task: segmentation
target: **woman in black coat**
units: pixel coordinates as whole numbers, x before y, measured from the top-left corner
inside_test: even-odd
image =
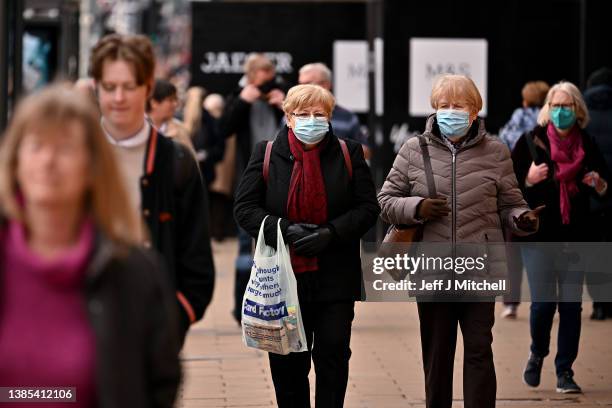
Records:
[[[275,246],[278,218],[284,238],[290,245],[292,266],[297,279],[299,297],[309,351],[285,355],[269,354],[272,375],[279,407],[310,407],[308,375],[312,356],[317,374],[315,399],[317,407],[342,407],[348,379],[348,364],[351,353],[350,346],[351,325],[354,315],[354,302],[361,299],[361,274],[360,239],[376,222],[379,212],[374,184],[360,145],[349,141],[343,145],[328,126],[335,102],[330,92],[316,85],[302,85],[291,88],[283,105],[287,120],[287,127],[280,131],[273,143],[265,142],[256,145],[237,191],[234,212],[237,221],[252,237],[256,237],[264,217],[268,216],[264,228],[265,240],[268,245]],[[265,160],[267,146],[271,146],[269,160]]]
[[[600,200],[609,194],[608,182],[609,178],[605,162],[596,145],[584,130],[589,121],[588,111],[578,88],[569,82],[561,82],[551,88],[538,118],[538,125],[519,139],[512,154],[516,177],[530,207],[547,206],[541,213],[539,231],[528,238],[532,242],[586,242],[595,240],[597,236],[592,230],[591,200]],[[581,300],[584,271],[577,271],[559,251],[546,250],[547,247],[525,244],[521,250],[531,292],[530,324],[532,341],[530,355],[523,375],[525,384],[534,387],[539,385],[543,360],[549,353],[550,334],[555,310],[559,310],[559,321],[558,348],[555,363],[557,378],[557,391],[563,393],[580,393],[581,389],[574,380],[572,366],[578,353],[581,323]]]

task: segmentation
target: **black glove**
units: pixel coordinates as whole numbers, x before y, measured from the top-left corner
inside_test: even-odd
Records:
[[[315,230],[310,232],[310,235],[300,239],[294,243],[294,250],[297,255],[308,257],[313,257],[319,254],[329,246],[333,237],[333,233],[329,227],[320,227]]]
[[[287,229],[286,238],[289,244],[293,244],[300,239],[312,234],[314,229],[319,227],[315,224],[311,224],[295,223],[290,225]]]
[[[546,205],[540,205],[536,209],[522,213],[519,217],[513,217],[515,223],[518,228],[526,232],[534,232],[538,230],[539,224],[539,215],[544,209]]]
[[[446,198],[426,198],[419,203],[417,209],[417,218],[427,220],[435,219],[447,216],[451,212],[447,202]]]

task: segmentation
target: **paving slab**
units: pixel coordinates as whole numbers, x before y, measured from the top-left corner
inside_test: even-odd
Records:
[[[240,407],[251,408],[276,406],[274,391],[269,369],[267,354],[244,346],[239,327],[230,315],[233,303],[234,261],[238,250],[235,239],[213,244],[217,276],[214,297],[204,319],[192,327],[182,353],[184,380],[177,406],[185,408]],[[425,407],[425,402],[418,318],[415,303],[361,303],[357,304],[351,343],[352,354],[345,408],[366,408]],[[593,408],[612,407],[612,320],[597,322],[589,320],[591,305],[585,302],[583,306],[583,322],[580,352],[574,367],[576,381],[584,388],[584,394],[567,396],[555,393],[554,357],[558,320],[554,324],[550,356],[545,359],[541,386],[534,390],[522,383],[521,376],[529,351],[529,304],[520,305],[517,320],[496,319],[493,344],[498,386],[498,407],[570,408]],[[463,407],[462,392],[462,376],[463,344],[459,335],[455,358],[453,407]],[[310,377],[313,398],[315,380],[313,368]],[[496,316],[502,311],[502,304],[496,304]]]

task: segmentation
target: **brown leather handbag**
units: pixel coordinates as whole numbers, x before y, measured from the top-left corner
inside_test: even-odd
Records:
[[[422,240],[423,234],[424,224],[418,224],[411,225],[395,224],[390,226],[387,231],[377,255],[384,257],[393,257],[400,252],[409,253],[413,253],[415,246],[411,244]],[[424,164],[424,168],[428,189],[429,198],[434,198],[437,196],[430,155],[425,137],[418,136]],[[399,281],[406,277],[408,271],[395,269],[387,270],[394,280]]]
[[[418,242],[422,240],[423,232],[423,224],[410,225],[394,224],[389,227],[384,238],[383,243],[394,243],[409,244],[414,242]]]

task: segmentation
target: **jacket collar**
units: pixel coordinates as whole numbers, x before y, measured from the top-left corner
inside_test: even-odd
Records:
[[[547,129],[547,126],[542,126],[539,124],[537,124],[532,131],[532,135],[539,137],[544,143],[548,145],[549,144],[548,137],[546,129]]]
[[[174,145],[178,143],[174,141],[153,127],[151,127],[143,164],[143,174],[146,176],[151,176],[154,174],[165,174],[168,167],[172,163],[174,152],[175,152]]]
[[[461,146],[460,150],[462,150],[476,145],[482,142],[487,134],[485,127],[484,119],[477,116],[476,123],[473,123],[466,137],[469,139]],[[426,126],[423,135],[428,139],[446,147],[446,145],[442,139],[436,120],[436,114],[434,113],[427,118]]]
[[[99,278],[107,265],[114,259],[118,257],[123,253],[123,249],[108,238],[96,227],[94,242],[94,248],[92,258],[87,267],[86,275],[88,284],[92,283]],[[0,213],[0,229],[6,228],[8,220],[5,215]]]
[[[155,159],[156,155],[158,134],[160,133],[151,123],[148,118],[145,118],[143,126],[135,135],[125,140],[117,141],[104,129],[104,118],[101,118],[101,126],[107,139],[111,145],[128,148],[142,145],[146,143],[146,150],[144,160],[144,173],[150,175],[153,171],[155,167]]]
[[[145,156],[144,169],[144,174],[149,175],[154,172],[155,165],[156,153],[158,142],[159,132],[152,126],[150,126]]]
[[[94,251],[92,258],[87,268],[86,274],[87,278],[87,282],[89,285],[95,282],[102,274],[106,266],[114,259],[120,256],[120,247],[108,238],[97,228],[95,238]]]
[[[100,120],[101,126],[107,139],[111,145],[115,145],[120,147],[124,147],[128,148],[133,147],[144,145],[149,137],[151,125],[149,121],[145,116],[143,123],[143,125],[140,130],[133,135],[126,139],[122,140],[117,140],[110,135],[104,126],[105,120],[103,116]]]

